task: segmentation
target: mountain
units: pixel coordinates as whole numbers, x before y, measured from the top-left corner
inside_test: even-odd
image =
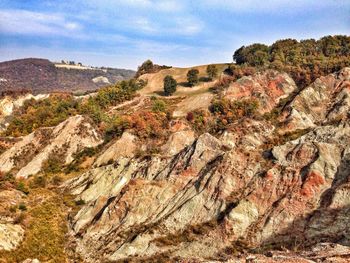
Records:
[[[55,64],[45,59],[29,58],[3,62],[0,63],[0,93],[20,92],[23,90],[32,92],[36,94],[41,93],[46,93],[54,91],[79,92],[91,91],[103,86],[114,83],[118,81],[131,78],[134,76],[135,72],[131,70],[107,68],[92,68],[75,65]]]

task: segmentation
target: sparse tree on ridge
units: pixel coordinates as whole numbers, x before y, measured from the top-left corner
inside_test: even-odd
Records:
[[[163,83],[164,81],[164,90],[165,96],[170,96],[174,93],[175,93],[177,85],[177,82],[172,76],[168,75],[164,78]]]
[[[215,76],[216,78],[218,74],[218,70],[216,66],[212,64],[213,65],[208,65],[206,69],[206,71],[208,75],[208,76],[211,80],[215,78]]]
[[[193,86],[198,83],[199,80],[198,77],[199,72],[198,69],[192,69],[188,71],[187,76],[187,80],[189,85],[192,86]]]

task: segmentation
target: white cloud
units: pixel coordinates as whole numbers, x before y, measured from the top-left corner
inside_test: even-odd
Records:
[[[75,22],[69,21],[61,14],[51,13],[44,13],[15,9],[9,9],[7,10],[0,10],[0,32],[12,34],[29,35],[57,35],[71,37],[78,37],[79,35],[71,33],[77,33],[82,27],[81,25]]]
[[[123,0],[85,0],[90,6],[94,6],[96,8],[109,9],[125,7],[132,8],[139,11],[146,10],[154,11],[171,12],[178,12],[184,9],[185,5],[185,1],[179,0]]]
[[[71,22],[67,22],[69,23],[65,23],[64,26],[66,29],[71,30],[76,30],[81,28],[81,26],[77,23]]]
[[[155,25],[152,25],[151,21],[148,19],[144,17],[137,17],[135,18],[130,20],[130,26],[136,29],[145,33],[156,33],[157,31],[157,29],[155,27]]]
[[[344,4],[348,0],[297,0],[237,0],[202,0],[203,6],[211,8],[223,8],[228,11],[239,12],[270,12],[277,11],[284,12],[288,11],[292,9],[298,9],[300,10],[308,8],[335,7]]]
[[[203,22],[197,18],[191,17],[179,17],[174,19],[175,23],[174,29],[173,32],[177,34],[184,35],[194,35],[202,31],[203,27]]]

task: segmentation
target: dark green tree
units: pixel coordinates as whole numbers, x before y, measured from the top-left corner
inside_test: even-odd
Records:
[[[168,75],[164,78],[163,82],[164,84],[164,92],[166,96],[170,96],[176,91],[177,83],[177,82],[172,76]]]
[[[144,62],[143,62],[141,66],[139,66],[135,76],[138,77],[144,74],[148,73],[152,73],[153,69],[154,69],[154,65],[152,61],[148,59]]]
[[[187,76],[187,80],[189,85],[192,86],[193,86],[198,83],[199,80],[198,77],[199,72],[198,69],[192,69],[188,71]]]
[[[216,66],[214,65],[208,65],[206,69],[206,71],[208,75],[208,76],[211,80],[216,77],[217,77],[218,73],[218,70]]]

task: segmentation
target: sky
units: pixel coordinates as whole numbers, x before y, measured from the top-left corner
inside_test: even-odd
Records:
[[[31,57],[47,58],[52,61],[73,60],[87,65],[116,67],[134,69],[148,58],[158,64],[185,67],[202,64],[225,62],[231,62],[233,52],[243,45],[248,45],[256,42],[270,44],[279,39],[288,38],[302,39],[311,38],[317,39],[323,36],[339,34],[350,35],[350,0],[179,0],[0,0],[0,61]]]

